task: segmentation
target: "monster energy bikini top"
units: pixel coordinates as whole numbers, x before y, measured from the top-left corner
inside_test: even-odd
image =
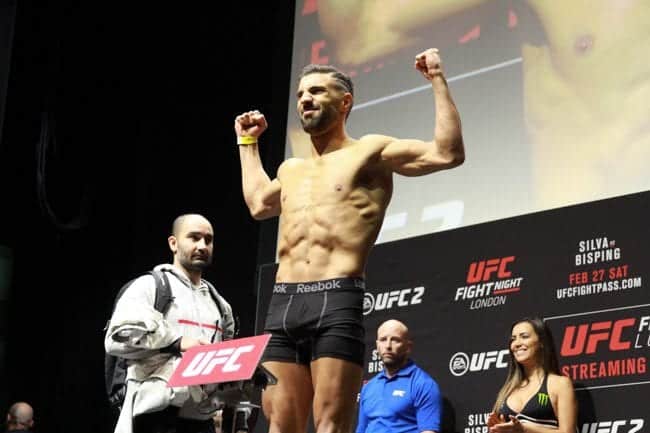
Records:
[[[534,422],[534,423],[547,426],[558,427],[558,420],[551,404],[549,394],[548,396],[547,381],[548,375],[545,375],[539,390],[531,397],[519,413],[512,410],[507,403],[507,397],[501,407],[500,412],[508,421],[510,414],[521,422]]]

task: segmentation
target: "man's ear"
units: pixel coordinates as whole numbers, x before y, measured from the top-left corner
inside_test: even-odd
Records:
[[[173,254],[176,254],[177,250],[177,240],[175,236],[173,235],[172,235],[168,237],[168,243],[169,247]]]
[[[352,95],[348,92],[346,92],[343,97],[342,102],[342,107],[345,113],[349,113],[350,109],[351,110],[353,99]]]
[[[410,355],[412,352],[413,348],[413,344],[412,340],[408,340],[407,347],[407,353]]]

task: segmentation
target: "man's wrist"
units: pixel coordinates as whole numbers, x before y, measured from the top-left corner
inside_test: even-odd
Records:
[[[161,348],[160,351],[162,353],[170,353],[176,355],[180,355],[181,353],[181,341],[182,337],[180,337],[168,346]]]
[[[255,144],[257,144],[257,137],[251,136],[237,136],[237,144],[241,146],[247,146]]]

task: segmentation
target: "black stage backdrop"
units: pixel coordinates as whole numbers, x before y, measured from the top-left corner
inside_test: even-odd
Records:
[[[374,350],[375,331],[380,323],[390,318],[396,318],[408,324],[415,342],[414,359],[439,382],[444,396],[445,407],[444,432],[487,433],[486,418],[507,372],[509,331],[512,322],[526,316],[537,315],[545,319],[552,330],[562,372],[573,379],[579,403],[579,429],[581,433],[647,431],[650,376],[647,364],[650,357],[650,308],[648,258],[650,202],[650,192],[627,196],[523,216],[475,226],[378,245],[372,251],[367,272],[368,289],[364,301],[366,341],[365,379],[370,379],[381,367]],[[260,267],[257,333],[261,332],[276,268],[275,263]]]

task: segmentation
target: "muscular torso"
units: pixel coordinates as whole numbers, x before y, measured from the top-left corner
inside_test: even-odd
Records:
[[[285,162],[279,171],[278,178],[281,184],[281,207],[279,243],[278,247],[279,265],[276,280],[284,282],[312,281],[347,276],[363,276],[367,256],[377,236],[392,193],[392,173],[380,160],[381,144],[362,140],[341,149],[313,159],[292,159]]]
[[[646,165],[650,151],[650,64],[647,60],[650,43],[650,9],[646,0],[579,0],[558,4],[544,0],[528,0],[543,27],[546,42],[525,41],[523,48],[525,107],[527,125],[533,145],[533,166],[542,205],[551,206],[636,191],[650,188]]]

